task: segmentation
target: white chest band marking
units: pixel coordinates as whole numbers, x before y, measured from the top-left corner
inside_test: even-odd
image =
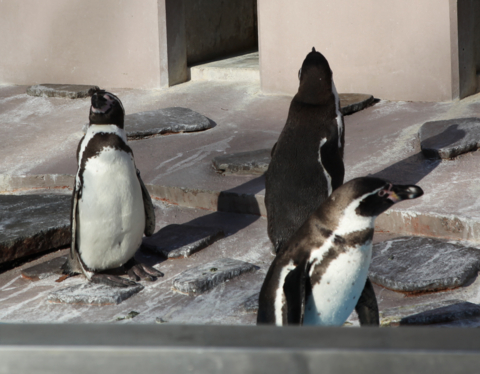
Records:
[[[291,260],[288,265],[283,268],[280,273],[278,287],[276,291],[275,298],[275,304],[274,302],[275,310],[275,323],[278,327],[283,325],[283,307],[286,301],[285,298],[283,287],[287,276],[291,271],[295,269],[295,267],[292,260]]]
[[[124,130],[115,125],[90,125],[87,129],[86,133],[83,139],[82,144],[78,156],[78,161],[76,179],[76,184],[77,192],[80,187],[80,180],[79,176],[81,164],[84,152],[88,144],[94,136],[98,133],[105,133],[114,134],[118,136],[126,143],[127,143],[126,135]]]
[[[343,116],[341,112],[339,96],[336,89],[335,85],[332,78],[332,91],[334,95],[335,99],[336,118],[338,130],[338,147],[341,148],[342,144],[341,145],[341,140],[344,129],[344,125]]]
[[[324,166],[322,162],[321,155],[321,147],[326,143],[327,139],[325,138],[324,138],[320,141],[319,150],[319,155],[318,160],[322,168],[327,181],[328,195],[329,196],[331,195],[332,191],[332,179],[331,177]]]
[[[344,236],[351,233],[364,230],[369,228],[373,228],[375,217],[367,217],[358,215],[355,211],[362,200],[371,195],[375,194],[383,188],[382,187],[363,195],[353,201],[345,208],[336,228],[319,249],[312,251],[309,260],[311,264],[316,261],[321,261],[324,254],[332,244],[335,236]],[[313,271],[313,266],[310,273],[310,276]]]

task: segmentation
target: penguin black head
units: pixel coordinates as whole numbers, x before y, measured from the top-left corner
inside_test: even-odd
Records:
[[[102,125],[103,124],[114,124],[123,129],[124,125],[124,119],[125,113],[123,105],[118,97],[111,93],[98,89],[93,94],[91,100],[91,105],[89,117],[90,124]]]
[[[356,215],[367,217],[375,217],[382,213],[396,203],[404,200],[417,198],[423,195],[423,191],[420,187],[413,185],[395,185],[382,179],[370,177],[364,177],[351,180],[333,192],[331,197],[345,208],[355,201],[359,202],[354,206]]]
[[[308,103],[315,104],[323,102],[332,96],[332,72],[326,58],[313,47],[311,52],[306,57],[298,74],[300,83],[299,91],[298,94],[301,95],[301,101]]]

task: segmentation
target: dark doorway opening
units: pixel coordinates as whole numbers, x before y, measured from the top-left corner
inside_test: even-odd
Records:
[[[258,51],[257,4],[257,0],[186,0],[185,5],[185,28],[187,65],[190,66],[235,55]]]

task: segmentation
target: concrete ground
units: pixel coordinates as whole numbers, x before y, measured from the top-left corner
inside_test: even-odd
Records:
[[[222,191],[251,196],[258,205],[248,211],[263,214],[264,178],[257,176],[223,176],[216,173],[211,165],[212,158],[224,154],[272,147],[285,123],[291,97],[263,95],[260,91],[258,80],[234,80],[234,75],[226,80],[195,80],[163,90],[148,91],[102,87],[113,92],[121,98],[127,114],[173,106],[188,107],[206,116],[215,122],[215,128],[206,131],[154,137],[130,142],[138,168],[156,198],[176,205],[157,201],[157,229],[172,223],[220,224],[228,232],[227,237],[187,259],[164,261],[157,266],[166,276],[155,283],[147,284],[142,292],[116,306],[100,307],[49,304],[45,298],[47,293],[66,284],[54,283],[52,277],[33,283],[20,277],[20,271],[30,263],[0,275],[0,321],[108,322],[133,310],[141,314],[129,321],[153,323],[157,317],[171,322],[192,323],[253,324],[256,316],[244,312],[240,306],[248,297],[259,291],[263,277],[271,261],[265,218],[255,215],[215,212]],[[367,109],[345,117],[346,135],[345,159],[347,180],[360,176],[371,175],[385,177],[396,183],[416,183],[424,189],[425,195],[419,199],[399,204],[377,220],[376,241],[403,234],[422,235],[468,241],[480,249],[480,216],[478,199],[480,170],[477,166],[480,152],[472,152],[447,161],[427,160],[421,155],[417,132],[423,123],[434,120],[476,116],[480,111],[480,94],[457,102],[437,103],[380,101]],[[0,86],[0,191],[29,193],[44,187],[68,187],[76,170],[75,151],[82,134],[82,126],[88,120],[89,100],[33,97],[26,95],[24,86]],[[229,257],[250,262],[260,267],[256,273],[243,275],[196,298],[175,293],[170,289],[173,278],[186,268],[208,262],[217,257]],[[459,299],[479,303],[478,280],[472,280],[469,285],[452,291],[411,297],[376,287],[380,308],[438,300]],[[34,262],[37,263],[63,253],[57,252]],[[78,277],[64,281],[74,283],[84,281]],[[468,324],[480,325],[480,321],[473,319]]]

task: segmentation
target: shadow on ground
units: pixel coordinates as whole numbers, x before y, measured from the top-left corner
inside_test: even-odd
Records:
[[[220,192],[217,207],[217,211],[194,219],[183,224],[186,226],[191,226],[221,228],[226,238],[233,235],[252,224],[260,218],[260,208],[255,196],[259,192],[264,189],[264,177],[260,176],[232,189]],[[161,263],[168,258],[153,253],[144,249],[140,249],[135,256],[137,260],[152,266]],[[244,191],[240,195],[237,191]]]
[[[436,159],[426,158],[422,152],[419,152],[386,168],[374,174],[370,174],[370,176],[386,179],[395,184],[415,184],[419,182],[436,168],[441,163],[441,159]],[[435,144],[438,146],[445,147],[458,141],[464,138],[466,134],[465,131],[457,129],[456,126],[451,126],[441,133],[428,139],[429,144]]]

